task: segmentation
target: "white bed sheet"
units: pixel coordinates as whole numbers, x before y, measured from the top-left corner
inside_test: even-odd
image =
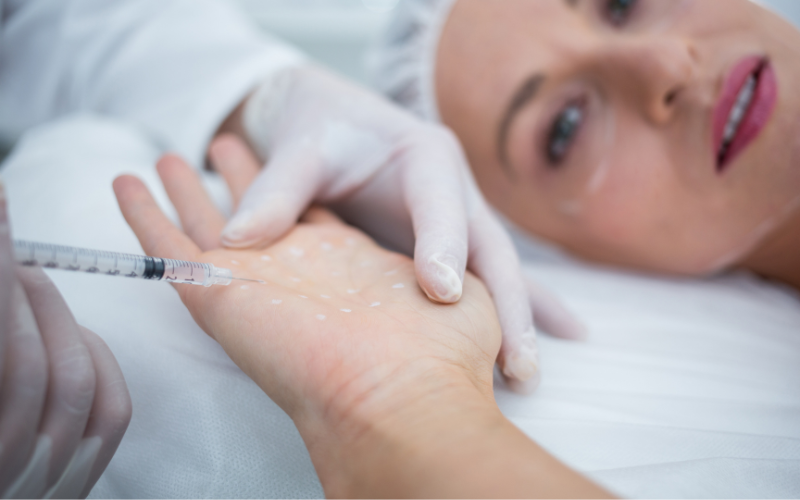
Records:
[[[704,281],[664,279],[602,270],[560,258],[527,263],[526,270],[561,296],[590,327],[591,335],[585,344],[540,338],[544,380],[537,394],[525,398],[496,387],[499,406],[514,423],[564,461],[621,495],[644,497],[800,497],[800,301],[795,293],[741,274]],[[134,402],[134,417],[117,455],[91,495],[95,497],[315,497],[323,495],[303,443],[288,417],[262,393],[192,321],[172,289],[163,284],[54,271],[50,272],[79,321],[105,338],[123,368]],[[30,132],[0,172],[8,187],[13,229],[18,238],[129,252],[142,252],[118,211],[109,183],[118,173],[130,171],[144,178],[171,214],[153,168],[158,151],[147,137],[124,125],[93,117],[76,117]],[[206,182],[223,207],[228,203],[220,182],[210,177]]]

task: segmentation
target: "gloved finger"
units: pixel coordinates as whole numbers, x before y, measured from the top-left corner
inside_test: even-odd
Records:
[[[539,286],[532,279],[525,279],[534,320],[539,329],[553,336],[570,340],[585,340],[588,332],[586,326],[567,310],[559,300],[549,292]]]
[[[243,197],[238,211],[228,223],[221,235],[224,246],[235,248],[242,248],[268,245],[282,236],[292,228],[317,193],[320,180],[320,167],[318,158],[303,143],[287,147],[276,153],[265,169],[261,172]]]
[[[106,344],[98,335],[83,327],[79,327],[91,355],[97,378],[97,384],[94,402],[81,445],[68,470],[62,477],[52,498],[83,498],[87,496],[113,457],[123,437],[131,419],[132,411],[131,400],[123,374],[113,354]]]
[[[172,223],[163,213],[144,184],[137,178],[130,176],[122,176],[115,179],[113,186],[119,206],[126,221],[133,230],[144,250],[147,254],[167,258],[191,260],[200,252],[198,246],[187,236],[178,229]]]
[[[483,281],[493,298],[502,330],[503,336],[498,362],[502,372],[512,390],[525,394],[532,392],[537,388],[540,382],[540,375],[536,331],[534,327],[525,283],[522,275],[518,256],[510,238],[497,220],[481,200],[477,205],[475,216],[470,222],[470,251],[469,268]]]
[[[39,433],[50,438],[52,445],[46,483],[48,488],[54,485],[65,470],[77,448],[85,429],[94,398],[96,383],[95,372],[91,356],[73,316],[60,293],[42,270],[37,268],[19,268],[17,275],[27,295],[47,352],[49,371],[47,396]]]
[[[207,251],[221,247],[220,233],[225,224],[225,220],[208,195],[197,173],[182,159],[178,156],[166,154],[157,163],[157,170],[169,198],[177,211],[183,229],[187,236],[196,243],[202,251]]]
[[[238,136],[231,134],[223,134],[214,140],[209,147],[209,156],[214,169],[223,176],[231,192],[234,210],[237,209],[247,189],[257,177],[262,165],[258,159],[251,151],[249,147]]]
[[[423,142],[405,154],[401,160],[407,163],[403,180],[404,197],[412,220],[415,237],[414,259],[417,278],[420,286],[430,299],[444,303],[457,302],[461,296],[468,251],[467,210],[464,198],[464,187],[460,165],[453,160],[461,157],[456,145],[447,149],[440,144]]]
[[[11,309],[2,326],[6,337],[5,365],[0,380],[0,497],[5,497],[20,489],[9,490],[26,468],[32,457],[36,443],[38,430],[47,392],[48,371],[47,354],[24,290],[15,277],[9,282],[3,282],[0,286],[11,288],[12,294]],[[34,482],[44,483],[49,456],[33,464]],[[39,490],[31,492],[31,497],[44,491],[43,484]],[[21,493],[25,495],[28,491],[23,489]],[[23,480],[19,485],[28,484]]]

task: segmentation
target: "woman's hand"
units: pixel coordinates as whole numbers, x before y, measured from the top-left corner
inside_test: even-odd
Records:
[[[298,225],[267,250],[232,250],[220,248],[219,233],[225,222],[205,193],[197,176],[182,160],[168,155],[159,162],[158,171],[180,217],[185,234],[172,225],[162,213],[139,179],[124,175],[113,183],[123,214],[149,255],[204,262],[231,269],[236,277],[265,281],[261,284],[236,280],[228,287],[175,286],[197,323],[224,347],[233,360],[273,398],[296,421],[348,422],[373,419],[362,415],[382,406],[374,402],[396,388],[416,385],[419,390],[404,396],[401,388],[391,394],[395,403],[417,397],[421,391],[437,390],[455,380],[466,383],[492,401],[492,370],[500,345],[500,330],[492,301],[482,283],[467,273],[462,299],[452,306],[432,303],[417,285],[413,261],[404,256],[384,250],[362,234],[321,209],[312,209]],[[259,170],[254,158],[249,163],[249,179],[240,170],[224,171],[236,200]]]
[[[446,128],[423,122],[372,93],[313,66],[287,69],[261,86],[245,103],[237,132],[248,140],[269,163],[243,197],[241,205],[223,233],[223,243],[232,248],[255,247],[272,243],[289,231],[311,202],[324,203],[383,242],[414,256],[415,278],[428,297],[440,303],[455,303],[461,298],[465,269],[469,269],[483,281],[495,301],[504,338],[498,363],[515,390],[528,393],[539,384],[539,370],[536,334],[515,247],[479,192],[458,141]],[[222,137],[210,147],[210,157],[215,164],[236,153],[230,137]],[[550,333],[571,339],[583,333],[573,322],[562,322]]]
[[[59,292],[40,269],[16,269],[11,242],[4,193],[0,183],[0,498],[69,498],[86,496],[111,460],[126,430],[131,417],[131,402],[121,370],[109,349],[98,336],[77,324]]]

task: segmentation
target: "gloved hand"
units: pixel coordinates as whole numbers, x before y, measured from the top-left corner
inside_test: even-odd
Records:
[[[98,336],[77,324],[63,299],[53,284],[40,269],[15,269],[4,191],[0,182],[0,498],[68,498],[85,497],[105,469],[121,441],[131,416],[131,401],[120,369],[110,350]]]
[[[431,300],[450,304],[459,300],[466,267],[482,279],[494,298],[503,331],[503,346],[497,361],[514,388],[527,393],[538,385],[538,357],[533,323],[517,255],[510,238],[487,206],[474,181],[457,139],[445,128],[423,122],[373,94],[314,67],[289,68],[263,84],[245,103],[242,122],[251,144],[268,164],[243,198],[238,211],[222,233],[222,242],[229,247],[239,248],[269,244],[288,231],[311,202],[326,204],[383,243],[414,256],[417,281]],[[219,164],[241,155],[231,138],[222,138],[210,148],[212,162]],[[571,338],[581,333],[563,328],[549,333]]]

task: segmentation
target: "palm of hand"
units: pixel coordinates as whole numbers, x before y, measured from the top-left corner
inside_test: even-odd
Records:
[[[443,362],[485,375],[475,382],[491,385],[491,370],[499,347],[500,333],[491,299],[479,281],[471,277],[463,299],[455,305],[438,305],[431,303],[417,285],[412,261],[406,257],[383,250],[360,232],[339,222],[300,224],[276,244],[263,251],[239,250],[214,250],[197,258],[233,270],[235,276],[264,280],[264,284],[235,281],[228,287],[184,287],[183,297],[197,323],[221,344],[236,363],[271,394],[270,385],[291,384],[311,401],[320,401],[325,405],[346,406],[395,371],[412,366],[435,366]]]
[[[232,359],[287,412],[347,415],[377,387],[391,385],[393,378],[414,376],[431,377],[455,369],[466,374],[484,394],[491,394],[493,366],[500,346],[501,333],[492,301],[481,281],[467,274],[462,298],[456,305],[433,304],[418,287],[412,259],[380,248],[371,239],[320,209],[312,209],[303,221],[267,250],[227,250],[219,248],[218,237],[224,221],[205,196],[193,170],[173,157],[159,165],[159,173],[187,231],[184,235],[164,217],[142,183],[132,177],[117,179],[115,186],[122,211],[148,254],[204,262],[231,269],[235,276],[264,282],[233,281],[229,286],[206,287],[175,285],[182,299],[201,328],[221,344]],[[235,182],[227,178],[236,198]]]

